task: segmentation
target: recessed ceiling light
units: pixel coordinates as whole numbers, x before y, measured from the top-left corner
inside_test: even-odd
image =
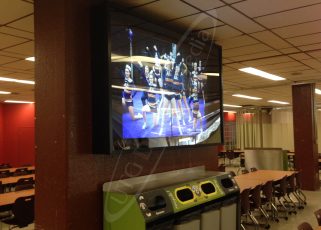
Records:
[[[254,100],[260,100],[263,98],[249,96],[240,94],[234,94],[231,96],[237,97],[249,99]]]
[[[11,94],[11,92],[4,91],[0,91],[0,94]]]
[[[26,58],[25,59],[25,60],[35,62],[35,57],[28,57]]]
[[[35,84],[35,83],[34,81],[26,80],[22,80],[11,78],[4,77],[0,77],[0,81],[12,82],[16,83],[27,84]]]
[[[26,103],[31,104],[35,102],[27,101],[22,101],[10,100],[6,100],[3,102],[8,103]]]
[[[281,101],[274,100],[270,100],[267,102],[279,104],[287,105],[290,103]]]
[[[238,105],[224,104],[223,105],[225,107],[229,107],[236,108],[240,108],[243,106]]]
[[[319,89],[315,89],[315,93],[319,95],[321,95],[321,90]]]
[[[204,75],[209,76],[220,76],[220,74],[218,73],[203,73]]]
[[[276,81],[285,80],[286,80],[285,78],[268,73],[251,67],[247,67],[247,68],[238,69],[243,72],[244,72],[258,76],[268,79]]]
[[[238,113],[236,111],[224,110],[224,112],[229,113]]]

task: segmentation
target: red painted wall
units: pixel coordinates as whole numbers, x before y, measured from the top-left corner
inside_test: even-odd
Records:
[[[3,163],[4,163],[4,156],[3,141],[3,106],[0,102],[0,164]]]
[[[235,122],[236,120],[236,113],[228,112],[224,112],[224,121],[227,122]]]
[[[2,149],[2,162],[9,163],[13,166],[19,166],[27,164],[35,165],[35,151],[34,147],[35,143],[34,132],[35,127],[34,122],[34,104],[2,104],[2,129],[0,134],[0,138],[2,131],[3,137],[3,141],[0,150]],[[1,118],[0,123],[1,125]]]

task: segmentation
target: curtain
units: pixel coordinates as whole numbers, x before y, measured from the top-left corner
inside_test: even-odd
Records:
[[[294,142],[293,121],[293,114],[292,109],[281,109],[277,110],[272,110],[272,116],[271,120],[272,130],[272,136],[271,134],[272,139],[271,144],[273,145],[269,147],[281,148],[285,150],[294,151]]]
[[[260,110],[256,109],[253,109],[249,110],[242,110],[237,113],[236,118],[236,133],[237,139],[236,144],[238,149],[251,148],[258,147],[262,147],[262,113]]]
[[[321,111],[319,110],[317,110],[316,115],[316,120],[317,124],[316,125],[317,129],[317,133],[318,139],[317,137],[318,149],[318,153],[321,153]]]

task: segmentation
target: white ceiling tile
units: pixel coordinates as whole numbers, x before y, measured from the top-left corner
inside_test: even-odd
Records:
[[[25,31],[32,32],[33,34],[34,30],[34,15],[30,15],[30,16],[24,18],[16,21],[7,25],[9,27],[11,27]]]
[[[276,49],[279,49],[291,47],[291,45],[287,42],[277,36],[271,32],[269,31],[261,31],[263,32],[259,32],[251,34],[251,36],[252,36],[264,43],[267,44],[272,47]]]
[[[171,21],[167,23],[170,26],[181,27],[184,29],[189,28],[187,29],[196,30],[200,30],[215,27],[221,25],[223,25],[223,23],[214,18],[211,17],[203,13],[199,13],[201,14],[197,14],[178,19]]]
[[[284,54],[290,54],[299,52],[301,51],[296,48],[292,47],[288,48],[280,49],[280,53],[281,52]]]
[[[270,57],[278,55],[280,55],[281,54],[277,51],[272,50],[268,51],[267,51],[255,54],[245,55],[240,56],[236,57],[235,57],[228,58],[234,61],[245,61],[254,60],[259,58]]]
[[[187,0],[183,0],[183,1],[195,6],[196,7],[200,9],[205,11],[219,7],[225,5],[225,4],[218,0]]]
[[[308,52],[308,54],[315,58],[321,58],[321,50],[317,51]]]
[[[2,65],[2,67],[4,67],[20,70],[26,70],[34,68],[34,62],[27,61],[23,60],[19,60],[21,61],[11,62],[12,63]]]
[[[15,37],[13,36],[1,33],[0,34],[0,49],[4,49],[4,48],[12,46],[27,41],[27,39]]]
[[[0,54],[0,65],[14,61],[18,60],[17,59],[12,57],[5,56],[1,56]]]
[[[208,11],[208,13],[228,24],[246,33],[251,33],[264,30],[264,28],[250,19],[243,15],[238,12],[232,8],[228,6],[226,6],[214,10]]]
[[[248,66],[262,66],[266,65],[282,63],[287,62],[289,62],[293,60],[287,56],[283,55],[285,56],[281,56],[268,58],[256,60],[243,62],[242,63]]]
[[[155,2],[146,5],[134,9],[132,10],[136,13],[140,13],[151,17],[155,20],[161,21],[165,21],[186,16],[193,14],[200,12],[199,11],[192,7],[178,0],[163,0]]]
[[[248,0],[247,1],[243,1],[235,4],[233,6],[251,17],[256,17],[260,16],[274,13],[288,10],[305,6],[317,3],[320,3],[320,0],[303,0],[305,1],[299,0]]]
[[[30,80],[34,80],[35,77],[34,74],[31,74],[15,72],[16,73],[10,73],[5,76],[10,77],[12,77],[18,79]]]
[[[18,37],[26,38],[27,39],[34,40],[34,34],[32,33],[23,31],[16,29],[5,26],[1,26],[0,29],[0,33],[6,34],[8,35],[12,35]]]
[[[246,46],[235,48],[230,49],[226,50],[223,50],[223,57],[229,58],[230,57],[240,56],[243,55],[256,53],[263,52],[271,50],[271,48],[263,44],[253,44],[255,45]]]
[[[147,4],[156,1],[154,0],[129,0],[131,1],[125,0],[110,0],[110,2],[119,4],[120,5],[124,7],[137,7],[141,5]]]
[[[317,43],[317,44],[308,45],[297,47],[303,51],[309,51],[319,49],[321,49],[321,43]]]
[[[224,2],[226,2],[228,4],[232,4],[236,2],[243,1],[241,0],[224,0]]]
[[[289,56],[297,60],[299,60],[310,59],[311,57],[304,53],[297,53],[299,54],[295,54],[289,55]]]
[[[241,35],[242,33],[237,30],[232,28],[232,27],[225,25],[224,26],[220,26],[213,29],[204,30],[204,32],[207,32],[211,34],[215,39],[216,40],[221,41],[219,40],[223,40],[234,37]]]
[[[6,74],[13,73],[11,72],[10,71],[1,69],[1,65],[0,68],[0,74],[1,76],[5,76]]]
[[[317,4],[319,5],[315,5],[307,7],[292,10],[262,17],[256,18],[257,21],[269,28],[274,28],[286,26],[316,20],[321,19],[321,13],[320,15],[321,8],[321,4]]]
[[[321,68],[321,62],[314,59],[308,59],[300,61],[302,62],[308,66],[312,67],[310,68],[314,68],[318,69]]]
[[[317,43],[321,41],[321,33],[316,34],[302,36],[286,39],[290,42],[296,46],[300,46],[312,44]]]
[[[13,53],[23,54],[27,56],[34,56],[34,42],[30,41],[31,42],[24,43],[20,45],[14,46],[6,49],[3,51],[15,52]]]
[[[295,25],[283,27],[281,28],[273,29],[274,32],[285,38],[293,37],[298,36],[316,33],[321,32],[321,20],[319,20],[317,21],[311,22]]]
[[[254,39],[247,35],[242,35],[240,36],[228,39],[226,39],[218,41],[218,44],[222,46],[223,50],[226,49],[234,48],[243,46],[255,44],[259,43],[258,41]]]
[[[2,25],[10,22],[16,19],[20,18],[29,14],[33,13],[33,4],[19,0],[1,0],[0,3],[0,26],[2,23]]]

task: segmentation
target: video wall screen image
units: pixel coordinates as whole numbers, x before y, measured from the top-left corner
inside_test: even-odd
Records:
[[[113,146],[114,150],[128,150],[140,148],[150,148],[205,144],[216,144],[222,142],[221,105],[221,84],[220,49],[212,42],[202,40],[204,35],[198,33],[181,35],[175,31],[147,22],[142,19],[117,11],[113,11],[110,16],[111,20],[110,34],[111,50],[110,70],[112,105],[112,112]]]

